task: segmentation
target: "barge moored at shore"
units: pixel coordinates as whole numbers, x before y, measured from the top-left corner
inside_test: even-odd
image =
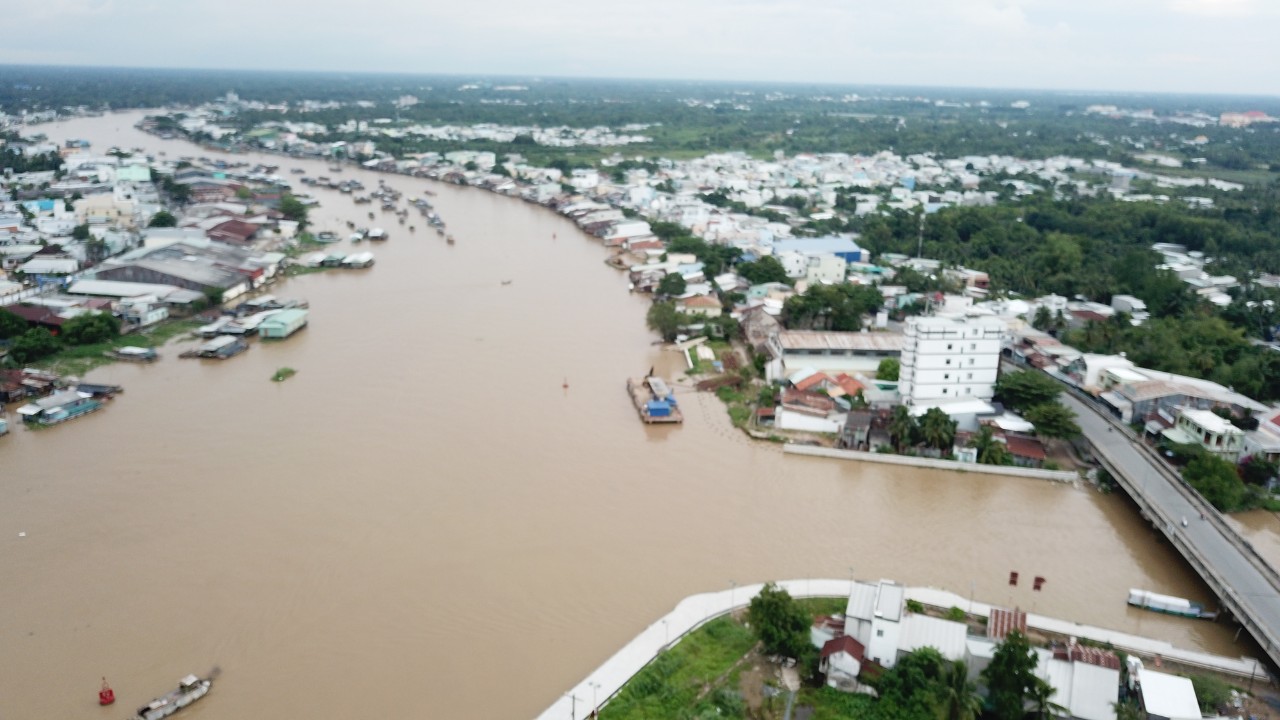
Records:
[[[1200,619],[1216,619],[1217,613],[1204,610],[1203,606],[1183,598],[1164,595],[1140,589],[1131,589],[1128,600],[1128,604],[1137,607],[1175,616]]]
[[[683,417],[673,392],[665,380],[655,375],[642,378],[632,378],[627,380],[627,390],[642,420],[646,423],[683,423]]]

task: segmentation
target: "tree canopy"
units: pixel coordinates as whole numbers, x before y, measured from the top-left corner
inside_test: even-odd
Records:
[[[652,303],[647,313],[647,324],[650,329],[660,334],[664,340],[669,342],[674,340],[679,333],[681,327],[689,322],[687,316],[677,310],[674,302],[664,300]]]
[[[1035,689],[1038,679],[1035,674],[1038,658],[1024,635],[1016,630],[1009,633],[997,648],[989,665],[982,671],[981,676],[987,686],[989,706],[996,720],[1022,720],[1026,713],[1026,704]]]
[[[1035,370],[1017,370],[1017,371],[1002,373],[998,378],[994,386],[996,398],[1006,406],[1017,410],[1024,411],[1032,407],[1056,400],[1062,389],[1061,383],[1042,372]]]
[[[798,658],[809,646],[809,627],[812,620],[796,603],[787,591],[773,583],[768,583],[750,602],[748,615],[751,627],[761,642],[766,653]]]
[[[0,340],[6,340],[22,334],[26,332],[28,328],[27,321],[4,308],[0,308]]]
[[[862,329],[864,316],[879,309],[883,303],[883,297],[878,289],[872,286],[848,284],[830,285],[817,284],[810,287],[805,293],[787,298],[782,311],[787,328],[842,331],[854,331]]]
[[[1075,420],[1075,413],[1058,401],[1039,403],[1024,412],[1025,419],[1035,425],[1037,434],[1044,438],[1063,439],[1069,439],[1079,436],[1081,431]]]
[[[879,362],[875,376],[876,380],[893,381],[898,381],[900,374],[900,361],[895,358],[885,358]]]
[[[176,227],[177,223],[177,218],[166,210],[161,210],[153,215],[148,223],[148,227],[157,228],[167,228]]]
[[[774,256],[765,256],[755,261],[738,263],[736,270],[738,274],[753,285],[768,283],[782,283],[791,284],[791,280],[780,262]]]
[[[61,339],[68,344],[81,345],[103,342],[118,335],[119,331],[120,321],[112,315],[105,313],[82,314],[66,321],[63,325],[61,331]]]

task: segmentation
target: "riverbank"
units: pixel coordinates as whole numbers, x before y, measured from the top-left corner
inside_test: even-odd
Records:
[[[85,345],[66,347],[51,355],[25,365],[61,375],[82,376],[93,369],[121,361],[109,354],[115,349],[132,346],[158,349],[175,339],[184,336],[203,324],[200,320],[189,318],[175,318],[163,321],[143,330],[115,337],[105,342]]]
[[[381,244],[374,274],[318,273],[290,279],[287,293],[305,298],[323,324],[281,343],[264,343],[228,362],[115,363],[93,370],[89,381],[127,387],[127,399],[79,424],[5,436],[0,484],[0,569],[21,581],[1,585],[0,697],[14,716],[95,720],[97,677],[109,676],[121,702],[145,702],[181,668],[217,663],[235,678],[205,700],[220,717],[374,715],[532,718],[681,598],[709,588],[786,576],[846,577],[853,562],[861,575],[966,589],[974,582],[977,597],[1005,599],[1008,568],[1051,569],[1048,591],[1013,598],[1046,614],[1168,639],[1179,646],[1238,655],[1229,623],[1194,623],[1130,609],[1122,601],[1130,587],[1144,587],[1211,605],[1213,598],[1172,549],[1156,540],[1125,499],[1046,482],[789,456],[772,444],[748,443],[709,393],[681,393],[682,428],[644,426],[620,390],[624,379],[649,370],[675,380],[686,365],[643,328],[647,299],[627,292],[627,278],[600,268],[608,252],[569,221],[527,203],[426,180],[387,177],[407,197],[430,191],[458,244],[419,231]],[[200,152],[134,131],[135,117],[106,117],[44,128],[55,139],[76,138],[175,158]],[[364,215],[336,191],[317,190],[321,229],[340,228]],[[506,688],[488,672],[496,646],[523,675]],[[324,175],[323,163],[250,155],[218,158],[275,164]],[[301,371],[282,384],[268,382],[281,366]],[[378,175],[346,169],[372,187]],[[199,627],[189,625],[192,607],[201,608]]]
[[[962,473],[978,473],[1046,480],[1069,483],[1078,481],[1080,477],[1078,473],[1074,472],[1012,466],[965,463],[949,460],[821,447],[788,443],[783,446],[784,453],[844,460],[890,464],[938,470],[946,470]]]
[[[652,624],[538,716],[536,720],[575,720],[594,708],[602,708],[601,716],[608,718],[608,703],[625,689],[630,681],[693,633],[747,607],[765,585],[759,584],[687,597],[670,612]],[[1028,613],[1027,628],[1062,639],[1074,637],[1150,659],[1154,658],[1261,683],[1271,682],[1266,667],[1253,658],[1232,658],[1177,648],[1167,642]],[[940,609],[958,608],[971,616],[984,620],[990,616],[992,605],[971,601],[949,592],[930,588],[908,587],[905,591],[905,599]],[[811,600],[821,598],[847,599],[853,590],[853,581],[828,579],[783,580],[776,584],[797,599]],[[709,645],[723,643],[732,646],[705,651],[719,659],[722,666],[741,656],[754,642],[748,643],[741,632],[736,632],[725,622]],[[593,705],[581,705],[588,697]],[[705,692],[697,699],[706,700]]]

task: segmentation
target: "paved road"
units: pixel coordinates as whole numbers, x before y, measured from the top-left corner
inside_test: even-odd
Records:
[[[1143,450],[1135,445],[1123,428],[1117,428],[1111,421],[1077,398],[1065,393],[1062,401],[1077,414],[1077,422],[1097,453],[1127,477],[1133,487],[1155,511],[1157,518],[1163,519],[1162,529],[1213,589],[1223,597],[1225,605],[1238,607],[1241,620],[1267,652],[1273,663],[1280,665],[1280,591],[1275,582],[1275,573],[1259,568],[1257,560],[1238,536],[1218,520],[1209,508],[1209,519],[1201,520],[1202,501],[1185,493],[1176,481],[1166,476]],[[1187,527],[1181,527],[1182,518],[1187,519]]]

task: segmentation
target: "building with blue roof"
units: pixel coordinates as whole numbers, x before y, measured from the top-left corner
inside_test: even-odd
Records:
[[[773,251],[775,255],[788,252],[795,252],[806,256],[830,254],[843,258],[847,263],[869,262],[871,256],[870,252],[862,248],[851,238],[839,236],[828,236],[813,238],[788,238],[775,240],[773,244]]]

